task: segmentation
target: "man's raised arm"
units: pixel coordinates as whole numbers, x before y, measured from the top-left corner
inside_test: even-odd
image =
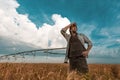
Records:
[[[64,37],[67,41],[68,40],[69,34],[66,33],[66,32],[70,27],[72,24],[72,23],[68,25],[61,29],[61,33]]]

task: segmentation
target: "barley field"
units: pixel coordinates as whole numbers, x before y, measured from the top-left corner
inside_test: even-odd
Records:
[[[73,72],[69,73],[68,71],[69,65],[67,64],[61,64],[53,63],[55,64],[49,63],[0,63],[0,80],[120,80],[120,64],[89,64],[89,73],[85,74],[78,74],[75,72]]]

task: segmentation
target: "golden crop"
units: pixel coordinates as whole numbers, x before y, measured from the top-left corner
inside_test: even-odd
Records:
[[[78,74],[75,72],[68,73],[68,71],[69,65],[67,64],[61,64],[53,63],[55,64],[49,63],[0,63],[0,80],[120,80],[120,65],[118,64],[89,64],[89,73],[87,74]]]

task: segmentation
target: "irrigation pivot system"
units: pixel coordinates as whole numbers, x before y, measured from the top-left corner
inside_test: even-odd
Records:
[[[0,61],[3,60],[8,59],[8,61],[11,57],[15,58],[15,60],[20,57],[21,58],[25,58],[25,55],[31,55],[31,53],[34,57],[36,54],[36,52],[41,52],[49,54],[63,54],[65,53],[60,53],[58,52],[54,53],[49,51],[56,50],[63,50],[67,48],[65,47],[61,48],[55,48],[41,49],[33,50],[20,52],[15,53],[11,54],[4,55],[0,56]]]

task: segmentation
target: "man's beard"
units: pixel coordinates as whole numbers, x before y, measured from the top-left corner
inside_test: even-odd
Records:
[[[75,31],[70,31],[71,35],[73,36],[77,34],[77,32]]]
[[[76,31],[71,31],[74,33],[76,33]]]

